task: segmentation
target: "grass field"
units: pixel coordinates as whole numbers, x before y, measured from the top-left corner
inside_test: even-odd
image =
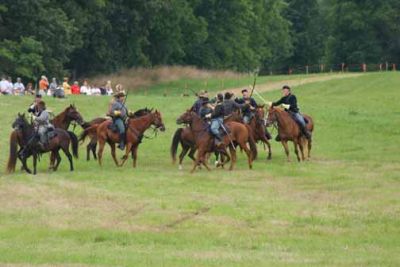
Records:
[[[122,168],[115,168],[107,148],[105,165],[101,169],[95,161],[85,162],[83,146],[80,150],[80,159],[75,161],[76,172],[70,173],[65,157],[57,173],[47,173],[48,157],[43,157],[37,177],[18,172],[12,175],[0,175],[0,263],[18,266],[38,265],[97,266],[368,266],[400,266],[400,106],[400,73],[372,73],[359,77],[308,84],[294,88],[303,112],[313,116],[316,124],[312,160],[304,163],[287,163],[281,145],[273,141],[273,159],[267,163],[261,144],[259,148],[259,158],[250,172],[247,168],[245,157],[241,155],[235,171],[214,170],[209,172],[202,170],[190,176],[191,163],[186,159],[183,172],[170,163],[169,148],[172,135],[176,128],[175,120],[194,100],[190,98],[130,95],[127,101],[132,110],[146,106],[159,108],[163,114],[167,130],[155,139],[144,141],[139,150],[138,168],[134,169],[129,164]],[[25,98],[0,97],[0,121],[3,126],[0,132],[0,168],[4,170],[7,157],[10,126],[17,112],[25,110],[32,99]],[[109,99],[100,97],[86,97],[82,96],[63,100],[48,99],[48,106],[58,112],[69,103],[75,103],[84,118],[89,119],[104,114]],[[281,93],[277,91],[263,94],[266,99],[277,99]]]

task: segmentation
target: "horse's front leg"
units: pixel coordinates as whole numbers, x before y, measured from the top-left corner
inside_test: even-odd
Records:
[[[33,174],[36,175],[37,173],[37,154],[35,154],[37,153],[33,154]]]
[[[126,148],[124,156],[122,157],[122,161],[119,166],[122,167],[128,158],[132,148],[132,144],[133,143],[129,142],[126,144]]]
[[[281,142],[283,146],[287,157],[287,161],[289,162],[291,161],[289,155],[289,148],[287,142],[288,141],[281,141]]]
[[[19,153],[18,155],[18,159],[19,158],[22,164],[22,169],[26,171],[26,172],[30,174],[32,173],[30,169],[28,168],[27,163],[27,157],[23,156],[22,157]]]
[[[295,152],[298,162],[302,161],[301,160],[299,153],[299,149],[298,148],[301,144],[301,140],[299,141],[293,141],[294,145],[294,148]]]
[[[114,161],[117,167],[120,166],[121,166],[116,157],[116,147],[115,143],[111,142],[109,142],[109,143],[111,150],[111,154]]]

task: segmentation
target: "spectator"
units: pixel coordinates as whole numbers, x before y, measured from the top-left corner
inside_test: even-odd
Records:
[[[90,90],[90,86],[89,88],[88,83],[86,79],[85,81],[84,79],[83,84],[80,88],[80,93],[83,94],[88,95],[88,91]]]
[[[8,82],[5,78],[4,75],[1,79],[0,84],[0,90],[1,94],[6,94],[6,92],[8,88]]]
[[[73,85],[71,87],[71,93],[75,95],[79,95],[80,93],[80,89],[78,81],[75,81]]]
[[[63,87],[60,85],[59,84],[55,91],[53,95],[53,97],[58,98],[64,98],[65,96]]]
[[[95,86],[91,88],[91,95],[100,96],[101,94],[101,89],[95,85]]]
[[[66,77],[64,77],[63,87],[64,95],[70,95],[71,93],[71,87],[68,82],[68,78]]]
[[[45,96],[48,89],[48,85],[49,86],[48,80],[46,76],[42,75],[41,78],[40,82],[39,83],[39,94],[43,96],[44,94]]]
[[[57,79],[53,77],[52,80],[52,81],[49,86],[49,90],[51,93],[52,96],[53,94],[53,97],[57,89],[58,85],[56,80]]]
[[[117,84],[115,88],[116,93],[123,92],[124,92],[123,89],[122,84]]]
[[[14,94],[17,95],[24,95],[25,87],[21,81],[21,79],[22,78],[18,77],[16,82],[13,87],[14,89]]]
[[[28,83],[25,90],[25,94],[34,95],[35,91],[34,93],[33,85],[32,83]]]

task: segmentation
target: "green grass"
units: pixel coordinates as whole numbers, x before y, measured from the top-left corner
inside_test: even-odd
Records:
[[[172,135],[176,128],[175,119],[193,102],[191,98],[133,95],[128,98],[130,108],[155,107],[161,110],[168,131],[151,140],[145,140],[139,150],[138,168],[134,169],[129,164],[122,168],[115,168],[107,148],[104,168],[99,168],[97,162],[85,162],[83,146],[80,150],[80,159],[75,161],[76,172],[70,173],[64,156],[59,172],[47,173],[48,157],[43,157],[37,177],[18,172],[12,175],[2,175],[0,179],[0,264],[35,265],[39,264],[58,265],[70,264],[108,266],[365,266],[400,266],[399,184],[400,180],[399,146],[400,138],[400,73],[374,73],[359,77],[308,84],[294,88],[303,112],[313,116],[316,124],[312,160],[304,163],[287,163],[281,145],[273,141],[273,160],[267,162],[261,144],[258,159],[250,172],[247,168],[245,157],[241,154],[235,171],[214,170],[210,172],[201,170],[192,175],[188,173],[191,163],[186,159],[183,172],[170,163],[169,148]],[[10,126],[17,112],[25,110],[32,99],[25,97],[17,98],[0,97],[0,121],[3,126],[0,136],[0,167],[4,170],[7,157]],[[104,114],[109,98],[84,96],[62,100],[46,99],[49,107],[58,112],[69,103],[75,103],[86,120]],[[263,94],[266,99],[278,99],[280,91]],[[207,210],[197,215],[192,216],[196,211]]]

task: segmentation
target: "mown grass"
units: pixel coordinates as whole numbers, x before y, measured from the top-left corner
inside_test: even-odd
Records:
[[[145,106],[160,108],[168,130],[152,140],[145,140],[140,148],[137,170],[131,167],[115,168],[107,149],[105,166],[101,169],[95,161],[85,162],[83,146],[74,173],[69,173],[65,158],[58,173],[47,173],[48,157],[43,157],[37,177],[20,173],[0,176],[0,263],[24,265],[39,264],[59,265],[66,264],[109,266],[322,266],[398,266],[400,262],[399,250],[400,242],[399,203],[400,153],[400,95],[398,88],[400,77],[399,73],[365,74],[360,77],[309,84],[294,88],[303,112],[311,114],[316,122],[312,160],[304,163],[286,163],[281,145],[273,141],[273,160],[267,162],[261,146],[259,156],[252,171],[247,170],[244,156],[239,156],[239,163],[234,171],[215,170],[208,172],[201,170],[191,176],[188,171],[192,164],[186,159],[183,172],[170,163],[169,150],[171,137],[176,128],[175,119],[193,102],[192,98],[134,95],[129,96],[128,103],[133,110]],[[0,167],[4,169],[8,151],[9,126],[18,111],[24,111],[32,99],[0,97],[0,120],[4,128],[0,133]],[[75,103],[86,119],[104,114],[109,99],[100,97],[91,98],[82,96],[63,100],[48,99],[48,105],[57,112],[70,103]],[[263,94],[266,99],[277,99],[280,91]]]

